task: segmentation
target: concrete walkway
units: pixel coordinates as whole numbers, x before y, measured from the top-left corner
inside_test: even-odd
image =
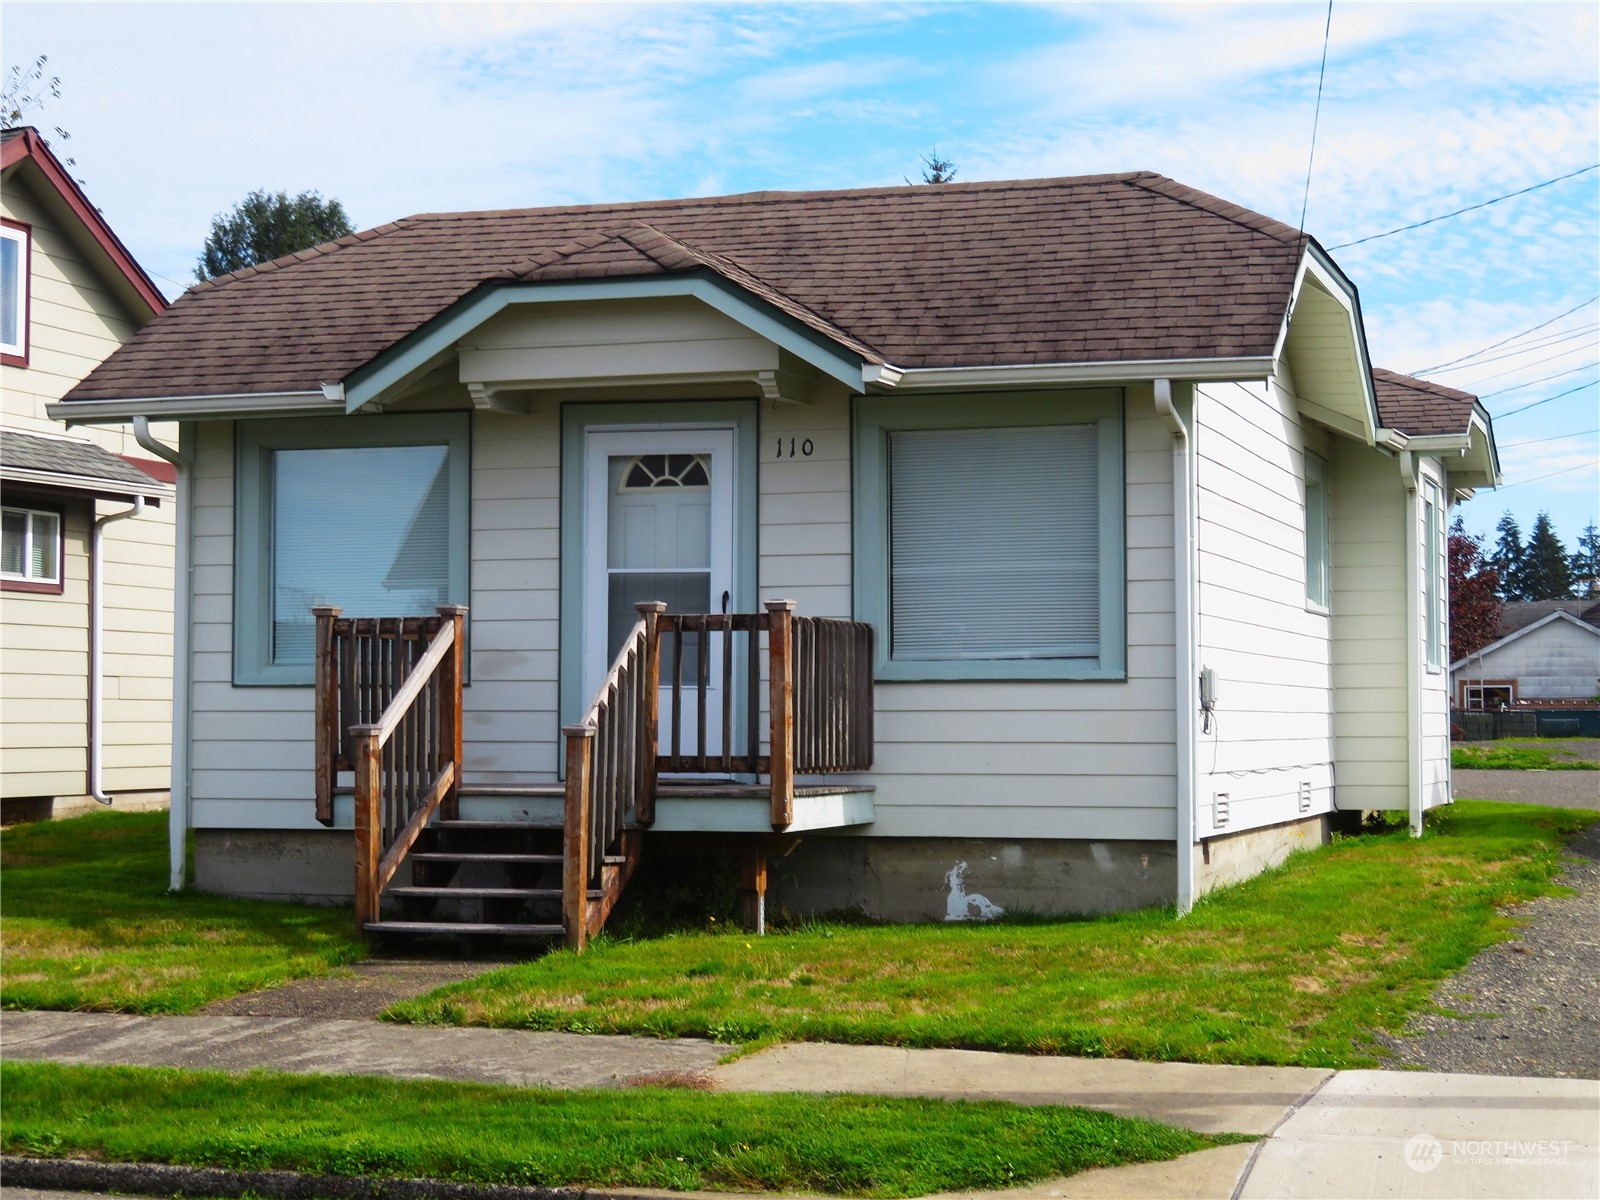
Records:
[[[309,1073],[354,1073],[552,1087],[615,1086],[666,1072],[701,1074],[728,1091],[846,1092],[1076,1105],[1160,1120],[1206,1132],[1229,1131],[1262,1135],[1254,1146],[1224,1147],[1165,1163],[1090,1172],[988,1196],[1015,1198],[1201,1197],[1227,1200],[1263,1197],[1600,1197],[1600,1081],[1155,1063],[814,1044],[782,1045],[719,1067],[722,1046],[691,1039],[643,1039],[500,1030],[418,1028],[362,1021],[226,1016],[160,1017],[26,1011],[0,1017],[0,1045],[6,1058],[239,1070],[258,1068]]]

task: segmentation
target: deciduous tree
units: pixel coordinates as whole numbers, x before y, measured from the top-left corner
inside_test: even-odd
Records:
[[[1457,516],[1450,529],[1448,540],[1450,661],[1459,661],[1497,638],[1503,603],[1499,595],[1499,580],[1495,569],[1485,562],[1482,552],[1482,539],[1466,533],[1461,517]]]
[[[196,277],[201,281],[315,246],[353,233],[353,228],[338,199],[325,199],[317,191],[307,191],[291,198],[283,191],[273,194],[260,190],[252,192],[229,213],[215,216],[196,269]]]

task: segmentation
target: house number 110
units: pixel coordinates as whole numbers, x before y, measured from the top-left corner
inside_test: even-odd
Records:
[[[801,440],[791,437],[786,443],[780,436],[777,440],[777,458],[811,457],[814,450],[813,441],[808,438]]]

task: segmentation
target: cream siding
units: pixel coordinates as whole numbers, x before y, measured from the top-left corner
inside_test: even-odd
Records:
[[[1300,419],[1291,385],[1281,377],[1267,383],[1206,385],[1197,389],[1195,413],[1198,567],[1198,666],[1215,672],[1219,699],[1209,732],[1201,730],[1197,748],[1197,827],[1201,838],[1273,824],[1331,810],[1334,794],[1331,617],[1307,605],[1305,521],[1305,453],[1309,450],[1327,458],[1327,432]]]
[[[173,511],[169,504],[107,527],[104,549],[104,682],[102,783],[109,793],[164,789],[169,785],[172,655]],[[47,416],[44,405],[58,400],[138,328],[78,245],[15,174],[0,195],[0,212],[31,227],[28,366],[0,365],[0,405],[5,429],[90,440],[115,453],[150,459],[125,427],[68,430]],[[40,711],[54,714],[20,722],[26,732],[11,732],[13,704],[59,689],[67,659],[36,669],[28,657],[8,657],[1,686],[7,701],[6,761],[1,769],[5,796],[76,795],[87,790],[88,513],[85,502],[76,502],[82,537],[81,598],[55,597],[4,593],[5,638],[17,644],[41,621],[73,630],[83,649],[71,669],[79,673],[75,714],[56,707]],[[44,747],[11,753],[15,738],[51,742],[61,761],[53,768],[38,769]],[[95,510],[101,516],[125,510],[126,504],[101,501]],[[174,442],[173,427],[156,427],[157,435]],[[49,605],[61,610],[46,617],[38,615]]]

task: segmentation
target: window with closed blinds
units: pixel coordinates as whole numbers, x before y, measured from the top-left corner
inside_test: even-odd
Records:
[[[272,453],[272,663],[309,663],[314,655],[315,633],[311,607],[335,604],[352,616],[428,615],[450,599],[451,496],[448,445],[410,445],[277,450]]]
[[[24,324],[27,305],[27,235],[24,231],[7,226],[0,229],[0,351],[16,355],[26,354],[26,332]]]
[[[889,434],[891,656],[897,660],[933,661],[1095,658],[1100,650],[1100,578],[1098,443],[1093,424],[1029,428],[905,430]]]
[[[60,517],[55,512],[7,508],[3,512],[3,534],[0,538],[0,577],[32,583],[58,583],[60,579]]]

